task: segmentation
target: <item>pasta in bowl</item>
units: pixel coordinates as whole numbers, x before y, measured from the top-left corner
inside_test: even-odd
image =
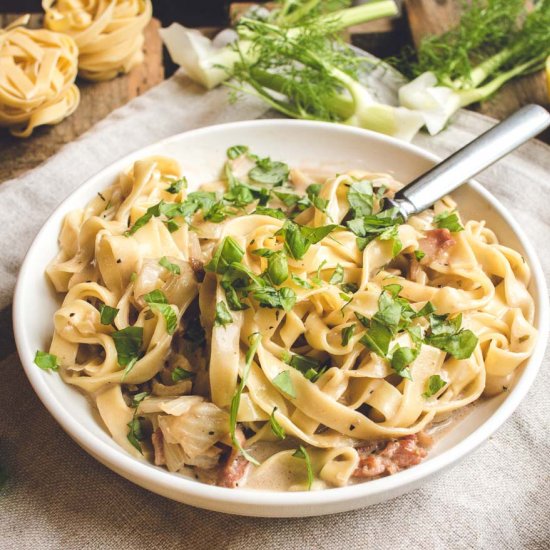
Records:
[[[380,208],[402,186],[388,174],[353,171],[321,179],[238,145],[228,149],[223,178],[188,193],[185,176],[173,158],[153,157],[138,161],[111,186],[99,193],[85,208],[67,214],[60,235],[60,253],[47,269],[48,278],[65,299],[54,317],[55,332],[48,354],[37,352],[36,365],[58,368],[63,379],[90,394],[111,436],[130,453],[150,454],[155,464],[227,487],[248,486],[293,490],[346,485],[355,479],[376,478],[419,463],[431,443],[430,429],[444,416],[510,385],[517,367],[531,354],[536,336],[533,300],[527,290],[531,272],[519,253],[502,245],[482,221],[461,222],[456,203],[449,197],[404,223],[393,211]]]
[[[507,402],[524,380],[523,364],[537,347],[537,312],[528,288],[533,257],[503,245],[477,215],[464,216],[459,192],[404,223],[382,207],[408,176],[390,166],[384,172],[371,154],[362,166],[353,156],[335,170],[320,162],[308,164],[280,148],[273,153],[247,133],[239,133],[239,147],[229,127],[210,155],[217,160],[209,174],[196,173],[186,155],[168,142],[122,161],[86,193],[61,209],[49,236],[61,228],[58,253],[52,262],[53,245],[39,252],[58,300],[52,300],[53,340],[51,319],[43,323],[37,365],[58,370],[60,377],[33,367],[31,377],[39,377],[63,394],[73,386],[83,391],[99,414],[92,422],[114,439],[109,451],[125,458],[115,464],[94,452],[110,466],[147,487],[192,504],[239,513],[298,515],[340,510],[365,504],[365,494],[387,499],[411,486],[410,481],[448,454],[439,450],[473,418],[482,423],[498,399],[484,397],[504,392]],[[268,125],[321,131],[325,125],[270,121]],[[262,502],[262,508],[253,512],[238,507],[243,502]],[[363,143],[370,134],[352,132]],[[335,498],[343,505],[326,507]],[[306,501],[310,509],[297,511]]]

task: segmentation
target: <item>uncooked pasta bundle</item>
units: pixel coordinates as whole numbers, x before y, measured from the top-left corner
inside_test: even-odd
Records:
[[[43,29],[33,30],[24,27],[28,20],[27,16],[19,19],[5,29],[0,31],[0,126],[8,127],[13,135],[19,137],[29,137],[35,127],[46,124],[56,124],[74,112],[79,102],[79,90],[74,84],[77,72],[78,49],[73,39],[69,36]]]
[[[79,75],[89,80],[109,80],[121,73],[126,73],[143,61],[142,49],[144,41],[143,30],[150,20],[152,15],[151,0],[43,0],[42,5],[45,12],[44,26],[50,29],[65,33],[73,37],[79,49]]]

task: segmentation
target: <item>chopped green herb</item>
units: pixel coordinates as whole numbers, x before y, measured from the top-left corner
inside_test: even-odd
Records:
[[[350,206],[353,212],[353,218],[371,215],[373,210],[373,190],[371,182],[367,181],[360,181],[358,182],[354,182],[350,187],[347,194],[347,198]]]
[[[266,257],[268,258],[275,254],[276,252],[268,248],[259,248],[251,252],[255,255],[257,255],[262,257]]]
[[[383,288],[390,293],[393,298],[397,297],[399,293],[402,289],[402,285],[396,284],[390,284],[383,287]]]
[[[161,290],[157,289],[143,296],[144,301],[148,304],[151,310],[156,310],[164,317],[168,334],[173,334],[176,330],[178,321],[176,313],[173,308],[169,303],[164,293]]]
[[[179,193],[182,189],[183,188],[187,188],[188,183],[186,178],[184,177],[183,177],[179,179],[171,183],[171,184],[166,190],[168,193],[175,194]]]
[[[320,361],[315,358],[298,354],[292,354],[288,353],[283,358],[284,362],[301,372],[306,378],[312,382],[315,382],[326,370],[326,365],[323,365]]]
[[[134,326],[130,326],[110,334],[114,341],[117,352],[117,358],[119,365],[126,367],[122,379],[123,380],[131,370],[139,358],[140,350],[143,343],[143,327]]]
[[[442,213],[435,216],[433,220],[434,225],[439,228],[445,228],[452,232],[459,232],[464,230],[464,227],[460,223],[457,213],[454,211],[451,212],[447,211]]]
[[[416,259],[416,260],[420,262],[425,256],[425,253],[419,249],[414,251],[414,255]]]
[[[399,346],[393,349],[391,360],[391,367],[403,378],[412,379],[410,371],[407,367],[411,363],[418,357],[419,349],[402,346],[404,347]]]
[[[174,220],[170,219],[165,222],[165,226],[166,226],[170,233],[173,233],[180,229],[180,225]]]
[[[220,274],[224,274],[230,265],[241,260],[244,255],[244,252],[240,246],[232,237],[228,236],[219,244],[215,253],[209,263],[205,266],[205,270],[214,272]]]
[[[365,328],[370,328],[371,321],[369,318],[362,314],[356,311],[355,313],[354,311],[355,316]]]
[[[307,197],[312,205],[318,210],[325,213],[329,201],[320,197],[319,195],[322,188],[322,184],[312,184],[306,189]]]
[[[287,219],[283,227],[275,234],[283,236],[285,243],[285,250],[293,259],[301,259],[312,245],[320,241],[335,229],[338,225],[331,225],[315,228],[308,227],[299,225]]]
[[[284,287],[277,289],[267,286],[264,287],[258,288],[253,291],[252,295],[254,299],[258,301],[261,307],[272,308],[278,308],[283,309],[286,311],[290,311],[296,302],[296,294],[290,287]]]
[[[261,215],[266,215],[278,219],[286,219],[286,215],[280,210],[272,208],[261,206],[257,206],[255,210],[252,214]]]
[[[34,362],[38,367],[44,370],[49,370],[58,371],[59,367],[56,356],[42,351],[37,351],[35,355]]]
[[[306,467],[307,471],[307,487],[308,491],[311,490],[312,484],[314,479],[313,470],[310,457],[305,448],[301,444],[300,447],[296,450],[292,456],[301,459],[305,460]]]
[[[126,236],[130,236],[134,234],[138,230],[145,225],[150,221],[153,216],[157,217],[161,215],[163,206],[165,203],[162,201],[155,205],[148,208],[145,213],[139,218],[136,221],[124,234]]]
[[[378,237],[384,240],[395,239],[393,253],[401,246],[398,239],[397,226],[403,222],[402,218],[395,207],[375,214],[368,215],[350,220],[347,223],[348,228],[358,237],[357,244],[361,251],[373,240]]]
[[[383,358],[386,358],[389,349],[389,345],[392,337],[392,333],[390,329],[379,321],[374,318],[370,321],[370,326],[360,340],[361,343]]]
[[[165,255],[159,260],[159,264],[166,269],[172,273],[178,275],[181,273],[180,265],[170,262]]]
[[[343,282],[344,278],[344,271],[343,267],[339,264],[338,263],[330,279],[329,280],[329,284],[331,284],[335,285]]]
[[[106,325],[111,325],[114,321],[115,318],[119,311],[119,309],[111,307],[105,304],[100,304],[99,308],[100,316],[100,320],[101,324]]]
[[[341,332],[341,342],[343,347],[347,346],[356,329],[356,324],[352,324],[352,325],[345,327]]]
[[[282,284],[289,276],[288,264],[286,256],[282,251],[276,252],[268,258],[268,262],[267,273],[269,277],[273,284],[278,285]]]
[[[448,383],[438,374],[429,377],[427,383],[427,387],[426,391],[422,395],[426,398],[431,397],[440,391]]]
[[[249,147],[248,146],[240,145],[236,145],[229,148],[228,148],[226,153],[228,158],[232,160],[233,160],[244,154],[248,153],[249,149]]]
[[[277,411],[277,407],[274,407],[272,412],[270,416],[270,425],[272,433],[280,440],[285,439],[286,435],[284,428],[281,426],[275,417],[275,412]]]
[[[249,171],[248,176],[254,182],[261,184],[273,186],[280,186],[288,180],[289,172],[288,164],[287,166],[284,162],[274,161],[267,157],[257,161],[256,166]]]
[[[255,200],[252,190],[247,186],[243,184],[239,183],[231,187],[229,191],[224,194],[224,200],[233,204],[236,208],[241,208],[251,203]]]
[[[291,273],[291,280],[299,286],[306,289],[311,289],[313,288],[311,284],[308,281],[301,278]]]
[[[249,455],[243,448],[236,434],[237,418],[242,393],[246,385],[251,365],[262,337],[259,333],[255,333],[249,336],[249,348],[247,351],[245,359],[245,364],[239,385],[238,385],[231,401],[230,414],[230,434],[234,447],[239,450],[248,461],[256,465],[259,465],[258,461]]]
[[[141,445],[139,442],[145,438],[140,421],[138,417],[138,410],[140,403],[149,395],[146,391],[141,393],[134,395],[132,401],[132,407],[135,409],[131,420],[127,425],[129,429],[127,436],[129,442],[143,455]]]
[[[272,379],[272,383],[277,387],[284,393],[291,398],[296,398],[295,390],[290,376],[289,371],[286,370],[281,372],[276,376]]]
[[[173,382],[178,382],[184,380],[189,379],[195,376],[195,373],[186,370],[180,367],[176,367],[172,372],[171,374],[171,378]]]
[[[340,287],[342,291],[349,294],[353,294],[357,292],[359,288],[357,284],[352,282],[348,283],[341,283]]]
[[[230,312],[227,307],[226,303],[222,301],[217,303],[215,313],[215,319],[214,326],[225,326],[233,322],[233,318]]]
[[[472,331],[468,329],[461,329],[462,319],[462,315],[460,314],[450,320],[447,315],[437,315],[433,313],[429,316],[430,326],[430,330],[425,340],[428,344],[443,350],[457,359],[466,359],[470,357],[478,343],[478,339]]]

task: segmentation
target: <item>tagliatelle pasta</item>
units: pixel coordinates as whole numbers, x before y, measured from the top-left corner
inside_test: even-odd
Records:
[[[0,31],[0,126],[8,127],[15,137],[29,137],[36,126],[48,124],[56,124],[74,112],[78,105],[80,96],[78,89],[74,83],[76,77],[78,52],[75,42],[69,36],[43,29],[28,29],[24,27],[28,20],[28,16],[19,19],[7,28]]]
[[[42,5],[45,12],[44,24],[47,28],[70,35],[75,41],[79,49],[79,75],[89,80],[109,80],[121,73],[126,73],[144,60],[142,51],[144,40],[143,31],[153,15],[151,0],[43,0]]]
[[[536,342],[533,301],[527,290],[531,272],[519,253],[500,244],[495,234],[480,221],[461,221],[457,206],[449,196],[429,210],[404,222],[395,211],[383,209],[385,199],[402,186],[387,174],[354,171],[325,178],[250,153],[245,146],[231,147],[222,178],[190,193],[175,159],[156,157],[140,160],[82,209],[67,214],[59,237],[60,252],[46,270],[52,283],[65,299],[54,317],[54,335],[49,353],[38,352],[36,362],[43,368],[57,368],[65,381],[87,392],[113,438],[132,455],[143,453],[158,465],[222,486],[298,490],[339,486],[396,472],[422,461],[431,443],[430,432],[438,422],[479,399],[506,390]]]

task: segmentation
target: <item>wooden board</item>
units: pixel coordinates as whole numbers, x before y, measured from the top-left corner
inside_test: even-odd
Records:
[[[158,31],[160,24],[158,20],[153,19],[145,30],[145,62],[134,69],[127,75],[120,76],[110,81],[94,83],[76,79],[81,92],[81,101],[76,112],[56,126],[45,126],[37,128],[29,139],[13,138],[6,129],[0,127],[0,182],[14,177],[39,164],[54,154],[60,147],[76,138],[112,111],[161,82],[165,76],[162,59],[162,44]],[[0,15],[0,29],[15,19],[16,15]],[[31,26],[40,26],[41,17],[36,15],[31,18]]]

